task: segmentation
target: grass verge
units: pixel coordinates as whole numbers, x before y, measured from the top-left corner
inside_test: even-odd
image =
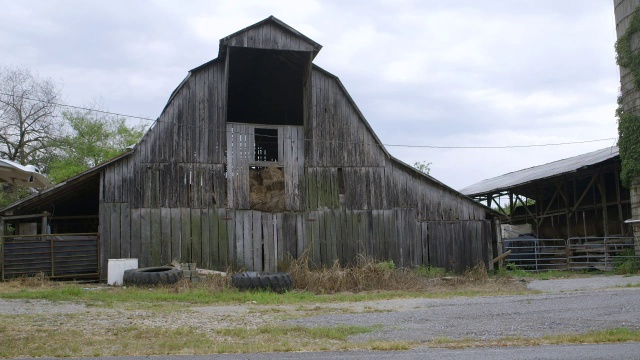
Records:
[[[589,344],[606,343],[635,342],[640,341],[640,330],[624,328],[616,328],[612,329],[599,330],[578,334],[569,334],[547,335],[536,338],[531,338],[516,336],[490,340],[485,340],[481,341],[473,339],[465,339],[437,338],[428,342],[429,347],[447,348],[492,347],[556,345],[565,344]]]
[[[0,348],[0,357],[6,358],[17,357],[84,357],[166,355],[267,352],[314,351],[349,350],[356,349],[408,349],[410,344],[402,342],[371,342],[353,343],[348,341],[348,336],[375,331],[378,327],[351,326],[319,327],[310,328],[299,326],[264,326],[252,329],[241,328],[225,329],[204,332],[194,328],[160,329],[162,328],[123,325],[110,328],[95,328],[89,331],[72,329],[61,331],[54,327],[31,322],[25,330],[25,324],[14,324],[4,321],[0,327],[0,338],[3,344]]]
[[[85,301],[97,306],[111,306],[117,303],[181,303],[201,305],[251,303],[261,305],[272,305],[341,302],[352,302],[404,298],[446,298],[458,296],[484,296],[531,293],[523,283],[518,282],[507,276],[489,277],[483,265],[476,267],[459,276],[455,276],[440,269],[432,268],[396,269],[393,262],[377,262],[363,257],[356,265],[343,267],[337,262],[327,268],[313,269],[306,257],[291,261],[289,270],[294,284],[294,290],[281,294],[263,291],[249,292],[239,291],[229,286],[229,277],[212,276],[204,278],[198,284],[183,280],[174,285],[154,287],[111,287],[107,286],[52,282],[41,276],[22,278],[0,283],[0,298],[13,299],[35,299],[55,301]]]

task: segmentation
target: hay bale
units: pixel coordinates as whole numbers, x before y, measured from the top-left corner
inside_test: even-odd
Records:
[[[267,191],[265,187],[261,185],[254,185],[252,182],[250,189],[250,205],[252,209],[260,210],[268,201]]]
[[[268,192],[268,201],[264,204],[265,210],[263,211],[274,212],[281,212],[285,211],[285,194],[284,190],[277,190]]]
[[[284,174],[282,169],[275,166],[270,166],[259,171],[256,169],[250,169],[250,204],[252,209],[267,212],[283,212],[285,209],[285,195]]]
[[[262,185],[262,179],[259,170],[254,168],[250,168],[249,173],[250,187],[252,187],[256,185]]]
[[[283,191],[285,190],[285,186],[284,181],[275,181],[264,185],[267,191]]]
[[[283,169],[279,168],[275,166],[270,166],[268,167],[263,169],[260,173],[263,182],[271,182],[280,180],[284,181],[284,178]]]

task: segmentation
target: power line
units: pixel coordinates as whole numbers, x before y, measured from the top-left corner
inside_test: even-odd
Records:
[[[496,149],[527,148],[571,145],[598,142],[618,140],[616,138],[605,138],[601,139],[595,139],[579,141],[555,143],[517,145],[491,146],[449,146],[425,145],[390,144],[341,141],[337,140],[307,139],[302,139],[303,141],[318,142],[341,144],[368,145],[391,147],[420,148],[437,149]],[[201,130],[205,130],[222,131],[228,133],[234,133],[240,135],[245,134],[237,131],[232,132],[226,129],[214,128],[213,127],[173,123],[150,118],[124,114],[106,111],[71,105],[41,100],[22,96],[22,99],[50,104],[58,106],[81,110],[131,118],[160,123],[170,124],[174,126],[189,127],[197,128]],[[261,137],[267,137],[278,138],[278,136],[264,134],[260,134]],[[16,96],[14,95],[0,92],[0,95],[9,96]],[[296,138],[288,138],[288,140],[299,140]]]
[[[580,141],[568,142],[555,143],[539,144],[517,145],[493,146],[443,146],[421,145],[404,145],[384,144],[385,146],[394,147],[426,148],[445,149],[497,149],[520,148],[542,147],[553,146],[557,146],[578,144],[587,143],[606,141],[617,140],[617,138],[605,138],[601,139],[596,139]]]
[[[24,96],[20,96],[20,98],[28,100],[64,107],[87,111],[119,116],[155,122],[156,120],[150,118],[123,114],[106,111],[77,106],[59,103],[50,101],[46,101],[38,99],[35,99]],[[0,95],[9,96],[18,96],[20,95],[10,94],[0,92]]]

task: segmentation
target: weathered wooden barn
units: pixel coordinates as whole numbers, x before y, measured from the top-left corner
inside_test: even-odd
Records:
[[[626,221],[631,217],[630,196],[629,190],[623,187],[619,177],[621,165],[618,147],[610,147],[577,156],[517,171],[485,180],[462,189],[461,192],[477,200],[499,209],[503,215],[502,224],[520,225],[529,224],[532,236],[537,239],[521,240],[520,244],[530,243],[536,246],[531,250],[550,258],[557,258],[553,262],[557,268],[571,267],[590,266],[606,258],[612,259],[624,251],[633,250],[633,228]],[[506,234],[510,237],[518,237],[518,234]]]
[[[495,240],[495,212],[396,159],[387,152],[338,78],[312,63],[321,46],[272,16],[220,40],[218,57],[190,71],[173,93],[157,121],[130,152],[4,210],[5,244],[19,242],[16,224],[29,214],[45,214],[31,228],[37,233],[95,233],[98,245],[96,272],[105,278],[107,258],[139,258],[141,266],[156,266],[176,260],[197,263],[199,267],[217,269],[275,270],[292,256],[308,255],[315,265],[330,265],[337,259],[343,264],[355,262],[360,254],[393,262],[399,266],[430,265],[460,271],[482,262],[490,267]],[[55,237],[42,235],[41,241]],[[14,230],[8,233],[8,223]]]

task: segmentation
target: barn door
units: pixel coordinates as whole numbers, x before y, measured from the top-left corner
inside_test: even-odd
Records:
[[[278,252],[283,253],[278,248],[278,242],[279,216],[275,214],[249,210],[236,210],[234,218],[235,224],[233,225],[234,229],[235,265],[240,268],[250,271],[276,271],[278,262],[282,260],[282,255],[278,255]]]
[[[249,168],[249,163],[253,160],[254,150],[254,138],[252,133],[253,129],[251,125],[232,123],[227,123],[227,147],[226,151],[227,163],[227,185],[228,207],[236,209],[250,209]]]

